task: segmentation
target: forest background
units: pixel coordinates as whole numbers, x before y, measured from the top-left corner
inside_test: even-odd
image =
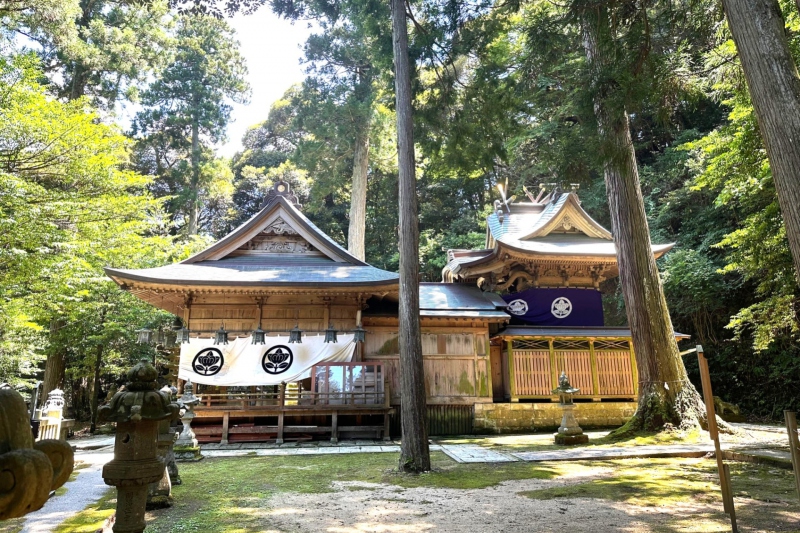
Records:
[[[88,420],[126,367],[141,356],[159,356],[153,347],[135,343],[136,329],[169,327],[175,318],[138,301],[105,278],[102,267],[143,268],[179,261],[216,240],[257,212],[267,189],[279,178],[292,183],[309,218],[343,246],[363,216],[364,258],[379,268],[397,271],[397,179],[391,31],[388,3],[370,0],[185,2],[106,0],[0,0],[0,380],[27,391],[39,380],[66,390],[73,416]],[[637,106],[628,108],[653,242],[678,244],[659,264],[675,330],[692,335],[691,343],[705,346],[716,392],[755,417],[776,418],[786,408],[797,409],[800,380],[800,297],[767,159],[737,55],[718,2],[669,5],[680,13],[653,34],[667,37],[645,45],[658,50],[659,64],[642,65],[651,87],[629,97]],[[420,0],[409,3],[419,206],[421,271],[424,281],[440,281],[446,248],[480,248],[485,238],[484,220],[502,185],[520,200],[544,184],[579,184],[584,208],[607,228],[610,224],[591,100],[585,85],[586,61],[563,7],[553,3]],[[247,100],[246,67],[226,15],[266,8],[294,21],[313,21],[316,29],[304,47],[306,80],[291,88],[242,139],[242,150],[228,160],[214,151],[225,138],[232,103]],[[626,312],[615,280],[603,285],[607,325],[624,325]],[[800,16],[795,2],[781,2],[792,53],[800,60]],[[130,126],[121,127],[120,105],[133,104],[139,111]],[[663,7],[656,2],[644,9],[655,28]],[[367,195],[363,213],[351,209],[351,195]],[[691,378],[697,382],[696,362],[686,359]]]

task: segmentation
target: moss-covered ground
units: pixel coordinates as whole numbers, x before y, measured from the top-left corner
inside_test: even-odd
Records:
[[[309,455],[301,456],[221,458],[180,465],[183,484],[173,488],[175,505],[171,508],[148,513],[148,533],[208,532],[243,533],[284,530],[271,523],[270,498],[280,494],[294,494],[291,499],[301,505],[305,497],[312,504],[320,494],[393,488],[397,493],[397,501],[384,497],[382,502],[410,502],[408,488],[453,489],[446,492],[448,498],[473,498],[476,490],[494,487],[505,481],[540,480],[541,489],[522,491],[513,483],[504,485],[510,498],[531,498],[530,517],[536,519],[542,508],[533,501],[563,501],[575,505],[614,505],[647,524],[645,528],[631,531],[682,532],[730,531],[726,517],[721,511],[721,499],[716,477],[716,462],[708,459],[639,459],[612,461],[531,463],[457,464],[441,453],[432,454],[435,471],[417,476],[397,473],[397,454],[375,454]],[[800,531],[800,509],[791,471],[747,463],[730,463],[739,521],[742,531]],[[114,491],[100,502],[62,524],[56,533],[79,533],[96,531],[113,511]],[[389,512],[385,531],[393,531]]]
[[[586,432],[590,437],[590,441],[587,445],[575,446],[561,446],[554,444],[553,432],[547,432],[535,434],[507,435],[475,435],[440,438],[435,441],[439,444],[464,444],[481,446],[504,452],[543,451],[550,451],[562,449],[574,449],[578,447],[601,448],[610,448],[622,445],[629,446],[659,445],[670,444],[710,444],[707,434],[699,430],[689,432],[671,431],[656,433],[637,433],[621,438],[610,436],[607,431],[590,430]]]

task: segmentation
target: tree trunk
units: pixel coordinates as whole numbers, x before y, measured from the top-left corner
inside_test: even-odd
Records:
[[[409,472],[430,471],[430,454],[428,445],[426,399],[419,316],[419,234],[413,134],[410,68],[409,62],[407,24],[404,0],[392,0],[392,22],[395,77],[399,178],[399,328],[402,442],[399,469]]]
[[[103,344],[97,345],[94,374],[91,401],[91,416],[90,433],[94,434],[96,430],[96,426],[98,418],[98,409],[99,399],[101,370],[103,349]]]
[[[41,400],[45,400],[50,392],[56,389],[62,389],[65,372],[65,354],[60,349],[57,352],[49,354],[46,361]]]
[[[348,251],[360,260],[365,260],[365,236],[366,214],[367,180],[369,161],[369,136],[370,122],[367,117],[360,126],[360,130],[356,136],[353,163],[351,195],[351,202],[348,233]]]
[[[800,77],[790,52],[786,35],[785,23],[777,0],[723,0],[724,11],[740,58],[761,133],[763,137],[784,222],[798,282],[800,284]]]
[[[63,389],[63,382],[65,374],[66,356],[65,352],[59,349],[55,352],[48,354],[45,365],[45,369],[43,381],[43,385],[40,400],[41,404],[47,399],[47,395],[53,390],[58,389]],[[53,319],[50,324],[50,334],[51,338],[65,325],[64,319]],[[54,344],[51,339],[51,347]]]
[[[619,104],[609,101],[610,87],[597,85],[594,81],[594,108],[600,137],[605,181],[620,274],[620,280],[638,368],[639,402],[633,418],[622,430],[659,430],[667,423],[680,427],[694,427],[706,417],[699,395],[689,380],[679,352],[653,253],[627,113]],[[584,45],[587,58],[596,80],[602,80],[601,73],[607,63],[610,29],[606,12],[601,8],[586,13],[583,23]]]
[[[199,179],[199,127],[196,121],[193,121],[192,127],[191,150],[191,189],[189,207],[188,235],[196,235],[198,231],[199,203],[198,193]]]

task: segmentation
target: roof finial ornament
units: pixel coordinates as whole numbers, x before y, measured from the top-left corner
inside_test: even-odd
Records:
[[[296,207],[296,208],[301,209],[303,205],[300,204],[296,195],[291,189],[291,185],[287,182],[279,179],[274,185],[272,189],[270,189],[266,196],[262,208],[273,202],[279,196],[283,197]]]

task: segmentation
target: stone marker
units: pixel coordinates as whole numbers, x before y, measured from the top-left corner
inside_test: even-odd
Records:
[[[157,448],[159,421],[177,418],[178,406],[170,401],[166,394],[156,390],[158,372],[145,358],[128,371],[126,389],[115,394],[110,403],[101,407],[99,411],[99,420],[117,422],[114,455],[114,459],[105,465],[102,472],[105,483],[117,487],[116,520],[113,527],[114,533],[142,533],[145,527],[144,516],[147,498],[148,484],[159,481],[164,475],[165,463],[158,457]]]
[[[199,445],[195,434],[191,427],[191,423],[195,415],[193,411],[194,406],[200,402],[200,399],[193,394],[191,381],[187,381],[184,386],[184,391],[182,395],[178,400],[178,404],[180,407],[180,418],[183,425],[183,428],[175,444],[174,449],[176,460],[181,461],[196,461],[202,459]]]
[[[559,386],[551,392],[559,395],[560,405],[563,411],[563,415],[560,427],[554,437],[556,444],[565,445],[584,444],[588,442],[589,438],[583,432],[574,416],[574,410],[573,395],[581,390],[571,386],[566,374],[563,370],[559,378]]]
[[[42,440],[34,443],[28,411],[22,396],[11,388],[0,388],[0,520],[15,518],[40,509],[48,499],[50,492],[62,486],[68,479],[74,468],[74,454],[72,449],[66,442],[57,440]]]

